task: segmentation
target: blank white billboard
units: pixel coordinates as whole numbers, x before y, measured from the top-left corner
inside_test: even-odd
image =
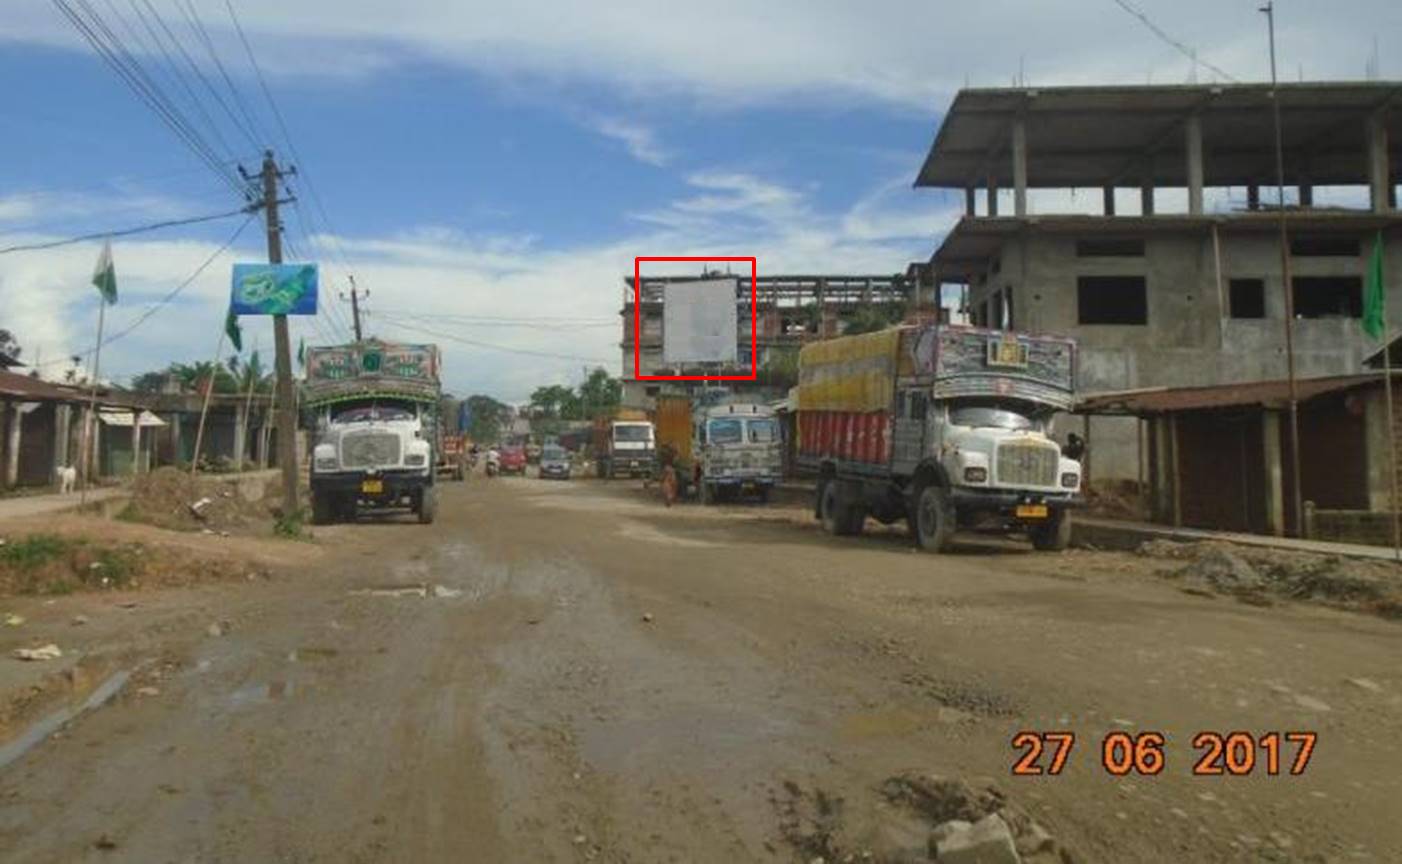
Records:
[[[733,277],[668,283],[664,286],[663,345],[663,361],[667,364],[699,362],[719,362],[734,364],[737,359],[737,280]]]

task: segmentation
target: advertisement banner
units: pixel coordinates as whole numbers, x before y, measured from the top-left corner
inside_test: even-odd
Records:
[[[234,264],[232,272],[231,309],[234,315],[317,315],[318,273],[316,264],[298,264]]]

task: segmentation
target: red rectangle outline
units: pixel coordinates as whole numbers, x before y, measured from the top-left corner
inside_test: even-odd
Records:
[[[634,314],[634,379],[642,381],[757,381],[757,258],[752,256],[637,256],[635,260],[634,289],[635,293]],[[641,333],[641,262],[750,262],[752,271],[751,278],[751,375],[653,375],[643,376],[640,369]]]

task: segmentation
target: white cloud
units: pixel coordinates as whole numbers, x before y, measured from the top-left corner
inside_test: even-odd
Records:
[[[614,117],[600,115],[590,118],[588,125],[597,133],[621,143],[629,154],[639,162],[656,167],[666,166],[672,160],[672,154],[661,145],[655,130],[641,124]]]
[[[803,191],[744,172],[715,170],[695,172],[687,181],[696,190],[660,208],[629,237],[588,246],[543,249],[532,236],[473,235],[431,226],[383,237],[317,237],[307,252],[335,245],[353,252],[357,283],[370,291],[366,332],[391,339],[437,341],[444,350],[446,386],[460,394],[482,392],[521,401],[540,383],[574,383],[588,364],[619,372],[623,281],[638,255],[755,255],[762,272],[820,272],[891,273],[902,269],[911,258],[928,254],[931,235],[948,222],[939,212],[911,203],[928,197],[911,191],[905,201],[886,183],[840,214],[823,214]],[[79,244],[41,252],[0,255],[0,321],[15,332],[30,359],[39,351],[47,362],[87,348],[92,343],[97,297],[89,282],[98,244]],[[260,260],[255,230],[249,228],[238,250],[218,260],[171,305],[130,335],[104,349],[103,369],[120,379],[176,361],[208,360],[218,339],[227,305],[229,266],[234,260]],[[215,243],[129,238],[113,244],[122,300],[108,312],[109,335],[133,321],[147,305],[182,281],[218,247]],[[336,317],[326,308],[316,321],[293,319],[294,338],[316,344],[344,338]],[[245,320],[245,346],[271,350],[271,328],[264,321]],[[323,282],[344,280],[340,264],[323,262]],[[333,290],[321,300],[337,304]]]
[[[506,4],[488,0],[303,0],[240,0],[237,8],[267,70],[274,74],[372,75],[396,64],[429,58],[490,74],[567,83],[605,83],[637,99],[674,100],[678,97],[721,103],[806,99],[879,100],[933,113],[958,86],[1007,86],[1021,69],[1031,84],[1186,82],[1191,61],[1109,2],[1045,3],[1022,0],[932,4],[926,0],[768,0],[718,0],[705,4],[638,0],[580,3],[570,0],[529,0]],[[1283,77],[1361,78],[1374,35],[1402,29],[1402,5],[1388,0],[1355,0],[1343,16],[1333,4],[1291,4],[1278,11],[1278,43]],[[1260,80],[1267,75],[1263,20],[1254,1],[1182,0],[1172,4],[1142,4],[1158,26],[1240,80]],[[80,46],[77,37],[45,0],[9,0],[0,16],[0,38]],[[241,59],[219,3],[204,14],[226,57]],[[1402,73],[1395,55],[1384,55],[1380,71],[1383,76]]]

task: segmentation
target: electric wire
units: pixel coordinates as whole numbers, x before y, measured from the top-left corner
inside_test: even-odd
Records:
[[[95,240],[139,234],[171,227],[204,223],[232,217],[236,215],[255,212],[262,207],[261,203],[245,206],[237,209],[219,213],[180,219],[167,220],[124,229],[116,229],[86,234],[64,239],[17,245],[0,248],[0,254],[50,249]]]
[[[591,363],[608,363],[612,360],[601,360],[597,357],[590,357],[512,347],[470,338],[416,325],[399,320],[394,320],[395,316],[377,312],[378,316],[397,328],[488,350],[554,359]]]
[[[1179,51],[1193,63],[1212,72],[1228,82],[1235,83],[1241,83],[1239,79],[1217,66],[1205,60],[1199,58],[1196,51],[1173,37],[1156,24],[1146,13],[1134,6],[1126,0],[1111,0],[1120,8],[1137,19],[1162,41]]]

